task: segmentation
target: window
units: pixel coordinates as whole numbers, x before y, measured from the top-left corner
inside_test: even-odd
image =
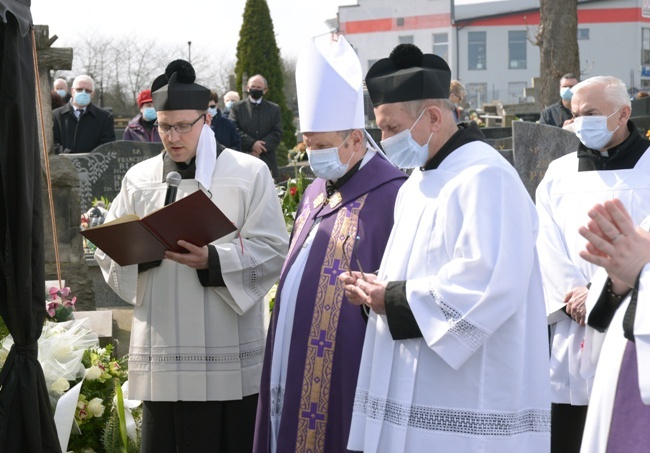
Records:
[[[508,33],[509,61],[509,69],[526,69],[527,63],[526,55],[527,41],[527,31],[509,31]]]
[[[397,25],[398,26],[403,26],[404,24],[404,18],[398,18],[396,19]]]
[[[448,51],[449,47],[448,38],[448,33],[442,33],[440,34],[433,34],[433,54],[437,55],[441,57],[446,61],[448,61]]]
[[[405,36],[399,36],[398,39],[398,43],[401,44],[414,44],[414,39],[413,35],[409,35]]]
[[[577,39],[580,40],[589,40],[589,29],[587,28],[579,28],[577,31]]]
[[[487,102],[487,83],[470,83],[466,85],[467,94],[465,98],[465,103],[469,104],[470,108],[479,108]]]
[[[468,32],[468,70],[486,70],[486,32]]]

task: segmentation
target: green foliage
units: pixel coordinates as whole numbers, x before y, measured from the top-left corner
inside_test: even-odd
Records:
[[[282,142],[281,142],[276,149],[276,159],[278,167],[283,167],[289,165],[288,149],[286,145]]]
[[[1,316],[0,318],[0,340],[8,335],[9,335],[9,330],[5,324],[4,320]]]
[[[283,89],[283,72],[282,63],[276,41],[271,15],[266,0],[247,0],[243,15],[243,22],[240,31],[240,36],[237,47],[237,61],[235,67],[236,86],[240,90],[244,90],[242,86],[244,74],[249,78],[257,74],[264,76],[268,83],[268,91],[264,99],[278,104],[281,110],[283,129],[283,141],[288,148],[296,145],[295,130],[293,123],[293,114],[287,105]],[[241,93],[242,99],[246,97],[246,93]]]

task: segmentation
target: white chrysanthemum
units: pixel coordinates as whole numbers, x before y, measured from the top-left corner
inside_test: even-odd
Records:
[[[70,387],[69,382],[65,379],[61,377],[52,383],[49,390],[53,393],[57,395],[61,395],[67,391]]]
[[[94,417],[100,417],[104,414],[105,407],[102,403],[102,400],[99,398],[93,398],[88,404],[88,411],[90,414],[91,412]]]
[[[86,371],[85,375],[86,379],[91,381],[96,380],[101,376],[102,376],[103,372],[98,366],[94,365],[89,368],[86,369]]]

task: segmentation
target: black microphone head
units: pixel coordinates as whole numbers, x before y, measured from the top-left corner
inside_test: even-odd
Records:
[[[178,187],[180,185],[182,178],[180,174],[176,171],[172,171],[167,174],[166,179],[166,183],[170,186],[174,187]]]

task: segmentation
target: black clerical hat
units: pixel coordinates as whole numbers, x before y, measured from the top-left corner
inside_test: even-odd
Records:
[[[441,57],[431,54],[423,54],[417,46],[410,44],[399,44],[391,53],[389,57],[377,61],[369,70],[366,76],[366,85],[371,99],[375,107],[382,104],[425,99],[448,99],[451,74],[449,66]]]
[[[184,60],[179,60],[172,61],[166,68],[165,73],[157,77],[154,81],[151,88],[154,107],[158,111],[181,110],[207,110],[210,96],[210,90],[202,86],[195,83],[196,76],[194,69],[190,63]]]

